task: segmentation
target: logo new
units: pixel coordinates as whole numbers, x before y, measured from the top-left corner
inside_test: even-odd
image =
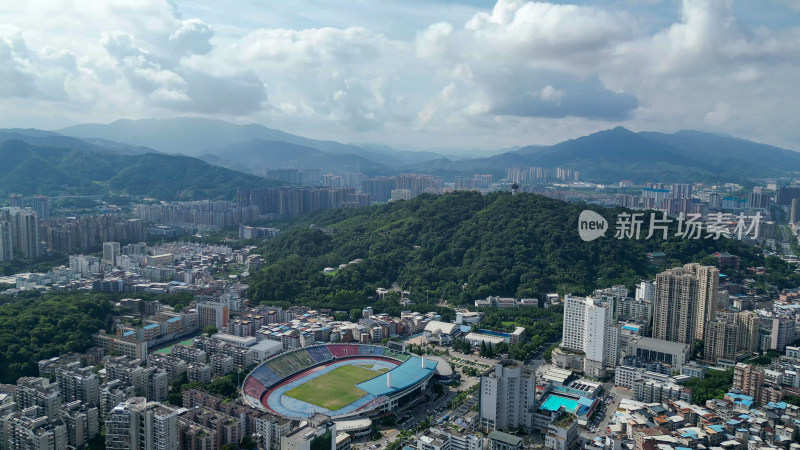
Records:
[[[582,240],[588,242],[604,236],[608,228],[608,224],[605,218],[593,211],[589,210],[583,210],[579,216],[578,227],[579,234]]]

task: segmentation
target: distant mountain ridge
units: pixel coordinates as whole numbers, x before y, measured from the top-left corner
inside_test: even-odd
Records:
[[[149,119],[133,120],[123,119],[107,124],[81,124],[58,130],[60,134],[82,138],[100,138],[125,143],[130,145],[151,147],[163,152],[193,156],[212,155],[231,164],[237,164],[244,159],[266,168],[267,162],[285,166],[287,161],[277,161],[273,158],[268,158],[263,162],[254,161],[253,157],[244,158],[242,153],[254,141],[262,141],[257,149],[262,155],[271,151],[282,152],[286,144],[308,147],[333,155],[351,155],[363,158],[362,165],[384,170],[386,165],[397,165],[422,161],[431,158],[431,152],[398,152],[394,154],[383,149],[367,148],[332,141],[311,139],[255,124],[240,125],[212,119],[177,117],[170,119]],[[237,158],[229,158],[227,152],[234,150],[237,154]],[[338,170],[335,165],[331,169]]]
[[[632,179],[637,182],[654,181],[680,181],[684,182],[713,180],[740,181],[749,179],[782,176],[800,170],[800,153],[746,140],[696,131],[681,131],[671,134],[652,132],[633,132],[621,126],[550,146],[527,146],[515,151],[490,157],[455,161],[444,159],[433,160],[404,168],[410,170],[426,168],[431,171],[443,173],[477,173],[481,170],[503,176],[506,168],[537,166],[551,168],[561,167],[580,171],[583,179],[600,182],[615,182],[621,179]]]
[[[411,172],[439,175],[451,181],[457,176],[470,176],[477,173],[489,173],[500,179],[504,177],[507,168],[538,166],[552,169],[559,167],[580,171],[582,179],[606,184],[622,179],[631,179],[638,183],[650,181],[663,182],[727,181],[740,182],[754,179],[786,176],[800,169],[800,153],[729,136],[693,131],[681,131],[671,134],[652,132],[635,132],[619,127],[548,146],[534,145],[510,149],[506,152],[485,157],[460,158],[429,152],[408,152],[377,144],[359,146],[306,138],[255,124],[238,125],[216,120],[191,118],[120,120],[107,124],[76,125],[59,131],[65,135],[81,138],[88,143],[103,143],[100,139],[121,142],[129,146],[127,150],[145,147],[165,152],[197,156],[211,163],[247,172],[257,168],[317,168],[325,173],[352,171],[374,176]]]
[[[29,142],[9,137],[20,133],[8,133],[0,131],[0,194],[20,193],[26,195],[40,194],[53,196],[62,195],[94,195],[112,193],[147,196],[162,200],[234,199],[237,189],[276,186],[282,183],[212,165],[192,157],[148,153],[132,155],[118,153],[74,138],[30,134],[23,135]],[[40,146],[31,142],[44,141]]]
[[[269,141],[258,139],[254,139],[248,142],[233,144],[217,149],[213,152],[199,157],[213,164],[220,165],[245,172],[255,167],[268,167],[274,169],[296,168],[301,169],[323,168],[328,171],[353,172],[364,172],[373,175],[387,175],[392,172],[390,168],[366,158],[353,154],[333,154],[310,147],[281,141]]]

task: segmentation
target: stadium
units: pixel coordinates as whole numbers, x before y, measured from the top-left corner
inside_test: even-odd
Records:
[[[327,344],[307,347],[280,354],[263,362],[246,377],[243,387],[243,399],[249,405],[292,419],[306,419],[318,413],[334,418],[343,418],[360,415],[370,417],[410,405],[424,397],[425,391],[441,362],[393,350],[382,346],[358,344]]]

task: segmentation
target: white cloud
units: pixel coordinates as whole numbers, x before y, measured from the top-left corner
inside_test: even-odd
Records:
[[[772,27],[739,20],[733,0],[682,0],[675,23],[656,26],[635,12],[668,6],[661,0],[586,2],[582,5],[518,0],[500,0],[486,11],[413,0],[355,4],[334,9],[311,0],[270,8],[253,1],[239,12],[220,2],[174,4],[167,0],[76,2],[71,5],[44,0],[0,5],[0,48],[0,121],[13,117],[60,114],[79,120],[111,120],[119,116],[140,117],[197,114],[242,121],[253,120],[310,136],[362,142],[372,140],[402,145],[429,146],[492,146],[550,142],[621,124],[636,129],[672,130],[702,126],[800,148],[800,134],[790,120],[772,120],[776,117],[791,117],[799,97],[793,86],[800,77],[800,26]],[[181,6],[210,11],[202,18],[180,13]],[[305,5],[317,5],[327,13],[299,13]],[[780,0],[785,12],[798,3],[794,0]]]
[[[546,102],[560,103],[563,98],[565,94],[565,90],[560,90],[555,88],[551,85],[546,85],[538,94],[539,98]]]
[[[732,109],[727,103],[721,102],[715,106],[713,110],[708,112],[705,116],[705,122],[713,126],[719,126],[723,125],[729,121],[733,113]]]

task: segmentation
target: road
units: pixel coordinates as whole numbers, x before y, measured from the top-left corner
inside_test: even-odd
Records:
[[[619,387],[612,387],[604,400],[605,408],[605,413],[597,428],[597,432],[591,432],[587,430],[582,430],[581,435],[583,437],[590,440],[598,436],[604,436],[608,435],[606,428],[609,424],[620,403],[624,399],[629,399],[633,398],[633,391]],[[607,400],[613,394],[613,400]]]

